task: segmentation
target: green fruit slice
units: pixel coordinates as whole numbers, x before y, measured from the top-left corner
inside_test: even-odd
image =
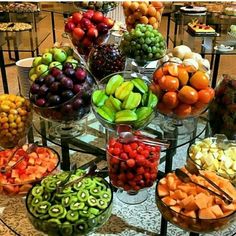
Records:
[[[141,102],[142,106],[147,106],[148,100],[148,96],[149,94],[148,93],[144,93],[142,97],[142,101]]]
[[[64,235],[68,236],[72,235],[73,231],[73,227],[71,223],[66,221],[67,222],[63,222],[65,223],[61,224],[60,230],[62,235]]]
[[[117,88],[123,83],[124,79],[121,75],[115,75],[111,77],[108,82],[106,86],[106,94],[109,95],[114,94]]]
[[[66,219],[69,221],[74,222],[78,220],[79,218],[79,212],[78,211],[70,210],[69,210],[66,215]]]
[[[50,215],[48,214],[43,214],[45,215],[41,215],[40,214],[39,219],[44,220],[46,220],[50,218]]]
[[[130,93],[133,89],[134,85],[131,81],[125,81],[127,82],[123,82],[116,90],[115,93],[115,97],[120,100],[124,100]]]
[[[36,206],[42,201],[43,201],[43,200],[42,196],[37,196],[39,197],[34,197],[32,201],[31,200],[31,205],[35,207]]]
[[[49,219],[48,222],[55,223],[59,225],[61,224],[60,220],[59,219],[51,218],[53,219]]]
[[[32,195],[36,197],[37,197],[41,196],[44,192],[44,190],[43,186],[35,186],[32,190]]]
[[[106,95],[104,90],[97,90],[93,92],[92,96],[92,100],[95,105],[99,107],[103,106],[105,102],[108,98],[108,96]]]
[[[101,191],[98,187],[94,187],[89,190],[91,195],[96,197],[100,195],[100,191]]]
[[[98,208],[102,209],[106,209],[108,205],[107,202],[101,199],[99,199],[97,204]]]
[[[80,181],[80,182],[75,183],[73,186],[74,189],[78,191],[79,190],[85,188],[85,184],[84,183]]]
[[[75,211],[76,210],[80,210],[84,209],[85,205],[85,203],[83,202],[72,202],[70,206],[70,209]]]
[[[43,214],[47,213],[49,209],[51,206],[51,204],[47,201],[42,201],[39,203],[38,204],[36,208],[37,212]]]
[[[100,198],[104,201],[109,202],[111,199],[111,193],[107,191],[101,191],[100,194]]]
[[[89,196],[87,201],[89,206],[96,206],[97,204],[97,199],[93,196]]]
[[[76,223],[74,229],[75,227],[75,232],[77,233],[84,234],[86,231],[88,227],[87,223],[82,219],[81,219]]]
[[[107,121],[113,122],[115,117],[115,111],[113,111],[108,107],[105,105],[104,106],[97,108],[97,113],[101,116],[106,120],[109,120]]]
[[[99,209],[92,207],[91,206],[88,210],[89,213],[93,215],[99,215],[100,211]]]
[[[51,194],[48,192],[44,192],[44,194],[42,196],[43,200],[47,201],[51,198]]]
[[[141,94],[139,93],[129,92],[131,93],[127,96],[122,104],[122,107],[127,110],[131,110],[134,109],[139,106],[139,105],[141,101]]]
[[[61,201],[63,206],[66,207],[70,206],[72,203],[77,201],[78,200],[76,196],[68,195],[64,197],[63,197]]]
[[[52,217],[60,219],[60,218],[64,218],[66,214],[67,213],[65,208],[61,205],[58,204],[51,206],[48,211],[49,215]]]
[[[121,110],[121,104],[122,104],[120,100],[115,98],[111,95],[110,96],[107,100],[106,99],[105,105],[111,109],[112,110],[117,111]]]
[[[148,92],[148,86],[145,82],[145,81],[140,78],[136,78],[130,81],[134,84],[135,88],[137,88],[139,92],[143,93]]]
[[[87,210],[81,210],[83,211],[79,211],[80,216],[88,218],[90,214]]]
[[[115,118],[115,122],[117,123],[124,122],[128,122],[137,120],[137,116],[135,112],[130,110],[123,110],[118,112],[117,111]]]
[[[89,194],[88,190],[82,189],[83,190],[79,190],[77,194],[78,200],[84,202],[88,200]]]
[[[150,91],[149,90],[148,101],[147,106],[152,108],[156,107],[157,103],[158,103],[158,99],[157,96]]]
[[[142,120],[143,120],[150,116],[153,111],[154,110],[150,107],[140,107],[142,108],[138,108],[136,111],[137,116],[139,121]]]

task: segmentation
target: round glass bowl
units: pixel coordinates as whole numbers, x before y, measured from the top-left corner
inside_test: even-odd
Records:
[[[148,86],[149,82],[148,78],[140,74],[129,71],[125,71],[116,73],[110,75],[101,80],[98,85],[99,90],[94,90],[92,97],[92,108],[93,112],[100,123],[105,127],[111,130],[117,130],[118,125],[128,125],[135,129],[141,129],[150,123],[155,116],[155,107],[157,103],[157,97],[149,90]]]
[[[216,135],[213,137],[209,137],[199,141],[196,141],[196,143],[191,145],[188,150],[188,156],[187,165],[191,166],[193,164],[202,170],[207,170],[212,171],[221,176],[231,181],[232,184],[236,186],[236,164],[235,166],[236,160],[236,140],[228,140],[225,135]]]
[[[164,7],[162,3],[157,1],[155,2],[133,1],[126,1],[122,3],[123,8],[125,17],[125,21],[127,26],[127,30],[129,31],[134,28],[138,24],[148,24],[152,25],[154,29],[158,29],[160,25],[162,16],[162,13],[164,9]]]
[[[0,194],[6,195],[13,196],[17,195],[22,196],[26,195],[28,191],[33,185],[41,180],[46,176],[54,172],[57,168],[60,162],[60,158],[58,153],[54,149],[47,147],[37,146],[35,150],[34,150],[29,153],[27,151],[31,144],[26,144],[19,148],[9,149],[4,150],[0,152],[0,187]],[[11,168],[16,162],[22,158],[23,155],[25,157],[13,168]]]
[[[194,191],[199,187],[191,183],[184,183],[177,178],[174,173],[168,173],[165,177],[158,181],[156,188],[156,203],[159,210],[164,218],[171,223],[187,231],[198,233],[207,233],[218,232],[230,226],[235,221],[236,217],[236,207],[234,202],[228,205],[218,198],[213,195],[209,196],[209,192],[199,188],[199,192]],[[213,173],[209,172],[207,176],[216,183],[215,181],[214,181],[216,177],[221,179],[221,183],[226,187],[221,189],[224,190],[229,187],[229,189],[233,189],[234,193],[232,192],[231,196],[235,199],[235,190],[231,184],[226,180],[218,176]],[[207,196],[210,197],[213,202],[209,203],[212,208],[208,207],[199,210],[198,206],[202,206],[199,201],[202,201],[202,204],[207,204],[207,197],[204,200],[203,195]],[[170,187],[173,191],[170,190],[167,184],[170,180],[172,183]],[[195,182],[197,177],[195,175]],[[202,196],[198,195],[202,193]],[[195,197],[192,195],[196,194]],[[188,194],[185,192],[187,190]],[[219,186],[219,183],[216,184]]]
[[[2,94],[0,97],[0,147],[5,148],[11,148],[16,146],[21,139],[25,138],[31,125],[32,119],[32,115],[30,103],[27,99],[22,97],[11,94]]]
[[[236,100],[235,100],[236,76],[234,75],[223,75],[222,79],[217,86],[215,90],[215,98],[209,108],[209,121],[210,125],[213,135],[216,134],[224,134],[226,135],[228,139],[235,139],[236,137],[236,122],[235,114],[236,110],[235,105]]]
[[[73,184],[72,186],[64,188],[60,192],[56,189],[58,184],[68,176],[69,172],[61,172],[59,174],[45,178],[39,185],[35,185],[29,192],[26,199],[26,203],[29,219],[36,229],[53,236],[64,235],[73,236],[82,235],[86,235],[94,231],[105,223],[111,215],[112,207],[113,195],[111,187],[107,181],[99,177],[87,177]],[[70,181],[80,178],[85,172],[79,169],[70,176]]]

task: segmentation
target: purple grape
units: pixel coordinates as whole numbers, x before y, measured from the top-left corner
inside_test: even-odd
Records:
[[[73,78],[75,74],[75,70],[72,68],[67,68],[64,70],[64,74],[69,77],[72,78]]]
[[[63,88],[69,89],[73,89],[73,81],[69,78],[64,76],[61,80],[61,84]]]
[[[85,83],[87,83],[91,86],[95,83],[93,78],[89,75],[88,74],[85,80]]]
[[[36,105],[42,107],[45,105],[46,101],[44,98],[40,98],[36,100]]]
[[[64,62],[63,69],[64,70],[65,70],[69,68],[72,68],[73,70],[73,64],[70,62],[66,62],[65,64]]]
[[[63,105],[63,106],[61,110],[61,112],[68,115],[69,113],[69,115],[73,114],[73,108],[71,104],[67,104]]]
[[[61,93],[62,98],[64,101],[68,101],[70,99],[74,96],[74,93],[70,90],[66,90]]]
[[[48,98],[50,99],[48,100],[50,105],[57,105],[61,103],[61,99],[59,95],[52,95]]]
[[[83,93],[83,86],[79,84],[74,84],[73,88],[73,92],[76,94],[80,93],[82,91]]]
[[[61,85],[60,82],[56,82],[58,81],[54,82],[53,82],[50,87],[50,91],[53,93],[57,93],[60,92]]]
[[[51,68],[51,75],[55,77],[56,78],[59,74],[63,74],[62,70],[59,69],[55,67]]]
[[[76,67],[75,73],[75,77],[78,82],[83,82],[85,79],[87,75],[86,71],[82,68],[78,67],[77,69]]]
[[[49,89],[46,85],[47,84],[43,84],[39,89],[38,95],[39,94],[41,96],[45,96],[47,93]]]
[[[31,94],[38,94],[40,86],[39,84],[33,83],[31,86],[30,90]]]
[[[64,79],[65,76],[62,72],[60,75],[59,73],[56,77],[56,80],[59,81],[61,81],[63,77]]]
[[[34,83],[41,85],[44,83],[44,78],[43,77],[39,77],[35,79]]]
[[[83,104],[83,100],[81,98],[77,98],[73,103],[73,108],[74,110],[78,110]]]
[[[45,85],[46,84],[49,88],[51,84],[56,80],[55,77],[49,74],[50,75],[45,76],[44,81]]]

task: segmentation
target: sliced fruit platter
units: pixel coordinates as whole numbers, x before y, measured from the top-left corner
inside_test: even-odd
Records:
[[[110,75],[100,81],[99,86],[100,89],[94,91],[92,95],[92,108],[94,113],[100,122],[106,127],[110,129],[115,130],[119,124],[127,124],[134,127],[134,128],[139,129],[143,127],[147,124],[153,119],[155,115],[155,111],[154,109],[158,101],[156,95],[151,92],[148,87],[149,81],[144,79],[141,75],[134,73],[126,71],[128,72],[121,72]]]
[[[212,172],[206,171],[201,171],[201,174],[210,179],[233,199],[232,203],[227,203],[214,194],[201,187],[196,185],[199,184],[218,193],[218,191],[210,185],[203,177],[189,174],[184,168],[182,170],[190,177],[192,182],[184,182],[178,178],[174,172],[168,174],[158,182],[156,189],[156,202],[158,207],[165,219],[185,230],[193,232],[202,233],[217,231],[229,226],[235,219],[236,215],[236,191],[232,184],[227,180],[219,176]]]
[[[48,147],[37,146],[29,152],[29,147],[33,144],[27,144],[22,146],[11,149],[7,149],[0,152],[0,166],[1,170],[0,175],[0,194],[13,195],[25,195],[32,186],[32,184],[39,181],[43,178],[51,173],[56,169],[59,164],[59,154],[54,150]]]
[[[35,185],[29,192],[27,196],[26,202],[29,218],[36,229],[37,229],[53,236],[64,235],[70,235],[75,236],[80,235],[84,235],[95,230],[108,220],[111,214],[113,196],[110,185],[102,178],[94,176],[82,177],[86,174],[84,170],[77,169],[75,172],[62,172],[52,176],[49,176],[42,180],[40,184]],[[68,183],[77,179],[79,180],[70,186],[64,186],[60,191],[58,187],[62,182],[66,180],[69,175]]]

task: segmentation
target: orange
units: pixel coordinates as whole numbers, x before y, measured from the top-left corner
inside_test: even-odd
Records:
[[[132,13],[132,11],[128,8],[126,9],[124,9],[124,15],[127,17],[131,15]]]
[[[207,106],[207,105],[199,101],[195,103],[192,107],[192,112],[191,113],[195,115],[197,115],[203,112],[204,110]]]
[[[128,15],[127,22],[129,24],[134,24],[135,22],[135,20],[131,14],[129,17]]]
[[[181,86],[183,86],[187,84],[189,79],[189,75],[186,69],[182,67],[178,67],[178,76],[180,83]]]
[[[215,95],[215,90],[213,88],[209,87],[207,87],[206,90],[210,93],[211,97],[211,99],[213,99]]]
[[[146,16],[142,16],[140,19],[140,23],[144,24],[148,24],[148,18]]]
[[[158,68],[158,70],[157,68],[153,74],[153,79],[155,82],[159,82],[157,81],[164,75],[163,70],[162,68]]]
[[[137,2],[132,2],[130,6],[130,9],[134,12],[138,9],[139,5],[139,3]]]
[[[156,16],[156,11],[155,7],[154,7],[150,5],[149,5],[147,13],[149,16]]]
[[[160,86],[162,90],[167,91],[174,91],[178,90],[179,86],[179,82],[178,78],[168,75],[164,75],[160,80],[159,78],[159,82],[158,80]]]
[[[124,9],[125,8],[129,8],[131,4],[131,1],[124,1],[123,4]]]
[[[182,87],[179,92],[178,95],[179,100],[184,103],[189,104],[193,104],[197,102],[198,100],[198,95],[197,91],[193,88],[189,86],[186,85]]]
[[[160,113],[168,115],[172,114],[172,110],[168,108],[167,107],[164,103],[160,102],[157,104],[157,109]]]
[[[154,17],[149,17],[149,24],[151,24],[152,25],[156,23],[156,18]]]
[[[200,71],[198,71],[194,73],[190,79],[190,83],[195,89],[199,90],[207,88],[209,85],[209,80],[207,76],[206,76],[204,72]]]
[[[143,2],[139,4],[139,11],[140,11],[142,15],[146,15],[147,13],[148,8],[146,4],[147,3],[143,3]]]
[[[191,113],[192,109],[191,105],[186,104],[182,103],[181,103],[174,109],[174,113],[178,116],[183,118],[189,116]]]
[[[142,17],[142,13],[140,12],[135,12],[134,14],[133,12],[133,17],[134,19],[138,19]]]
[[[167,69],[168,67],[168,71],[170,75],[175,76],[177,77],[179,73],[178,72],[178,65],[176,64],[168,64]]]
[[[167,108],[171,109],[175,108],[178,104],[179,102],[177,92],[166,92],[163,96],[162,98],[162,102],[167,106]]]
[[[155,1],[151,2],[151,5],[157,8],[162,8],[163,7],[163,3],[158,1]]]
[[[208,104],[212,99],[212,95],[211,95],[210,91],[207,90],[207,89],[203,89],[199,91],[198,92],[198,101],[204,103],[204,104]]]
[[[152,25],[154,29],[158,29],[159,25],[159,23],[157,22],[153,24]]]
[[[160,99],[161,98],[163,93],[159,85],[154,82],[153,82],[149,85],[149,89],[156,95],[158,95],[156,96]]]
[[[162,17],[160,12],[157,11],[156,14],[156,16],[155,16],[158,22],[161,22],[161,17]]]

